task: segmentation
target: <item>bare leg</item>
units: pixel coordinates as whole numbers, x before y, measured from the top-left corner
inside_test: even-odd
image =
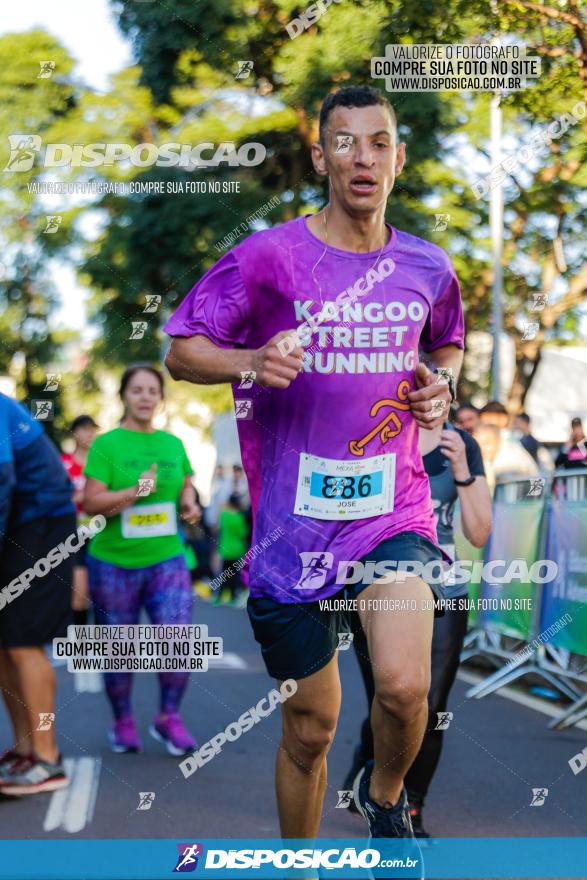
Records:
[[[80,566],[74,566],[73,580],[72,607],[75,610],[86,611],[90,608],[90,603],[87,568]]]
[[[32,742],[28,712],[20,694],[20,688],[16,670],[6,649],[0,649],[0,688],[12,725],[14,733],[14,742],[13,751],[22,755],[28,755],[32,750]]]
[[[316,673],[298,681],[298,690],[293,696],[283,703],[281,708],[283,726],[282,741],[277,755],[276,776],[276,786],[281,833],[283,838],[314,838],[318,835],[326,780],[326,757],[333,740],[340,707],[341,695],[337,654],[325,667]]]
[[[371,721],[374,738],[374,767],[370,783],[369,795],[380,806],[389,808],[397,803],[401,794],[404,777],[418,753],[424,734],[428,716],[427,697],[430,685],[431,647],[433,620],[433,611],[421,606],[432,598],[430,588],[419,577],[409,576],[404,583],[377,581],[361,593],[358,602],[360,619],[367,637],[375,684],[375,697],[372,704]],[[369,609],[369,601],[380,600],[410,600],[415,601],[417,611]]]
[[[28,715],[28,729],[32,742],[32,749],[41,759],[51,762],[57,761],[58,753],[55,737],[55,724],[51,723],[48,730],[38,730],[41,713],[54,713],[56,686],[55,672],[41,647],[6,648],[17,674],[20,695]]]

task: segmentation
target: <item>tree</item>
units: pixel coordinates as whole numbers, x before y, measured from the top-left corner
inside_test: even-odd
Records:
[[[148,196],[105,197],[99,206],[109,217],[83,268],[90,285],[96,290],[93,313],[103,332],[93,356],[121,363],[140,357],[154,359],[160,354],[159,324],[224,249],[218,245],[236,228],[254,231],[246,217],[278,195],[281,201],[268,215],[267,222],[278,223],[319,207],[325,199],[324,184],[314,173],[308,148],[316,136],[317,110],[326,92],[348,81],[371,83],[368,59],[375,49],[382,52],[385,40],[379,26],[387,4],[377,3],[360,8],[361,26],[356,26],[359,5],[333,6],[313,30],[292,42],[285,27],[296,9],[291,2],[257,4],[251,17],[251,2],[179,2],[164,19],[152,4],[113,2],[123,32],[132,38],[140,68],[128,92],[147,90],[142,127],[132,132],[123,113],[118,138],[136,144],[148,134],[158,144],[173,142],[188,144],[234,142],[235,146],[252,141],[262,144],[267,154],[263,164],[254,168],[216,168],[186,172],[179,169],[128,169],[126,179],[162,181],[171,185],[197,180],[219,185],[237,182],[241,191],[225,196],[183,193]],[[413,158],[398,186],[400,196],[390,209],[393,222],[416,233],[427,234],[433,227],[433,210],[421,205],[430,187],[425,175],[441,169],[442,135],[457,124],[451,110],[436,95],[427,95],[417,102],[404,101],[400,109],[402,132],[411,139]],[[161,296],[161,308],[142,340],[129,340],[130,323],[138,319],[147,293]],[[252,78],[235,80],[239,59],[254,61]]]
[[[504,271],[504,329],[515,339],[516,371],[507,403],[512,413],[521,409],[539,362],[541,347],[546,342],[572,342],[579,334],[580,306],[584,306],[587,283],[584,237],[587,132],[587,23],[584,0],[560,2],[558,7],[519,0],[506,0],[502,3],[451,3],[435,10],[414,2],[402,3],[402,15],[408,23],[427,15],[422,25],[423,42],[466,42],[498,36],[505,41],[513,39],[529,47],[543,60],[541,79],[524,91],[511,93],[502,98],[505,133],[516,142],[506,150],[514,159],[537,132],[547,132],[549,126],[565,113],[572,122],[563,134],[543,142],[531,160],[517,161],[504,186],[506,228],[503,257]],[[474,211],[475,247],[479,259],[473,272],[469,271],[465,292],[468,329],[477,329],[489,325],[492,278],[486,204],[481,200]],[[466,138],[469,151],[467,164],[477,169],[488,157],[489,95],[470,95],[459,99],[464,121],[455,133]],[[470,205],[470,178],[463,169],[459,177]],[[547,301],[541,312],[530,311],[536,295],[545,296]],[[463,231],[452,228],[450,232],[451,254]],[[524,338],[529,323],[540,323],[535,338]],[[577,105],[583,116],[576,120],[570,112]],[[470,148],[477,150],[478,160],[471,161]],[[464,378],[465,395],[474,389]]]
[[[45,143],[52,140],[53,125],[73,110],[75,103],[75,90],[69,79],[73,62],[66,50],[51,36],[39,29],[23,34],[6,34],[0,38],[0,139],[10,147],[0,172],[2,179],[0,202],[0,242],[3,250],[0,280],[0,370],[7,373],[17,352],[23,357],[22,388],[28,398],[42,394],[47,366],[57,352],[57,341],[50,327],[51,317],[58,303],[57,293],[49,280],[44,249],[52,236],[43,235],[46,211],[29,192],[29,185],[38,173],[38,166],[34,163],[27,171],[18,160],[19,147],[31,143],[30,136],[40,137]],[[35,157],[35,149],[28,155]]]

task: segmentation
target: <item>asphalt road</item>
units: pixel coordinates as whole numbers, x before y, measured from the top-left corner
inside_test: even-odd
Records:
[[[59,667],[56,720],[61,747],[72,773],[72,785],[62,792],[19,799],[0,798],[0,839],[149,838],[278,837],[273,781],[274,758],[279,738],[279,712],[271,714],[186,780],[178,769],[179,759],[171,757],[146,732],[157,705],[157,684],[154,674],[135,675],[134,708],[145,747],[141,755],[115,755],[110,752],[106,736],[111,722],[109,709],[97,675],[86,673],[83,681]],[[567,761],[587,745],[587,731],[576,728],[561,732],[546,730],[547,716],[496,694],[481,700],[466,700],[468,684],[458,679],[452,697],[453,720],[445,736],[445,749],[425,813],[427,829],[437,837],[498,837],[587,836],[587,773],[574,775]],[[198,600],[193,621],[209,625],[209,635],[223,636],[226,661],[206,672],[193,674],[182,709],[187,724],[202,744],[259,701],[273,685],[266,674],[244,610],[213,606]],[[363,820],[335,806],[366,706],[353,651],[339,653],[343,685],[343,705],[336,739],[329,758],[329,779],[320,836],[359,837],[365,832]],[[530,807],[533,788],[549,788],[543,807]],[[0,746],[10,743],[6,716],[0,708]],[[155,793],[150,808],[138,810],[141,791]]]

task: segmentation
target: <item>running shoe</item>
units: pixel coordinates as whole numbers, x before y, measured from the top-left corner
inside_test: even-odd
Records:
[[[47,762],[33,754],[20,761],[15,761],[10,769],[0,782],[0,793],[9,796],[20,796],[53,791],[69,786],[69,780],[66,775],[61,754],[55,762]]]
[[[368,759],[361,743],[354,750],[351,766],[342,784],[342,789],[346,791],[350,790],[354,792],[354,784],[357,776],[362,770]],[[361,815],[353,799],[349,802],[348,811],[355,814]]]
[[[109,735],[112,751],[119,754],[126,753],[137,753],[142,751],[142,744],[137,730],[135,721],[132,716],[127,716],[115,721],[112,730]]]
[[[197,742],[187,730],[184,725],[179,713],[171,713],[166,715],[162,714],[158,715],[149,729],[150,734],[158,741],[164,744],[168,752],[174,756],[183,756],[189,752],[194,751],[197,747]]]
[[[22,755],[10,749],[8,750],[0,756],[0,781],[3,781],[12,768],[15,763],[26,761],[30,758],[30,755]]]
[[[404,860],[404,866],[396,877],[421,879],[425,876],[422,854],[413,832],[406,790],[403,788],[398,803],[392,808],[386,809],[380,806],[369,797],[369,785],[374,763],[370,760],[356,778],[353,792],[356,805],[369,827],[369,839],[405,839],[405,845],[394,849],[390,857]],[[390,869],[377,869],[370,869],[373,878],[391,878]],[[408,867],[405,863],[409,857],[414,866]]]

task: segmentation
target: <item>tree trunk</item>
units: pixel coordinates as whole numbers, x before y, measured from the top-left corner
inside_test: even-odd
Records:
[[[511,388],[507,403],[507,409],[512,414],[516,414],[524,409],[524,403],[541,359],[541,345],[534,345],[526,347],[516,339],[516,365]]]

